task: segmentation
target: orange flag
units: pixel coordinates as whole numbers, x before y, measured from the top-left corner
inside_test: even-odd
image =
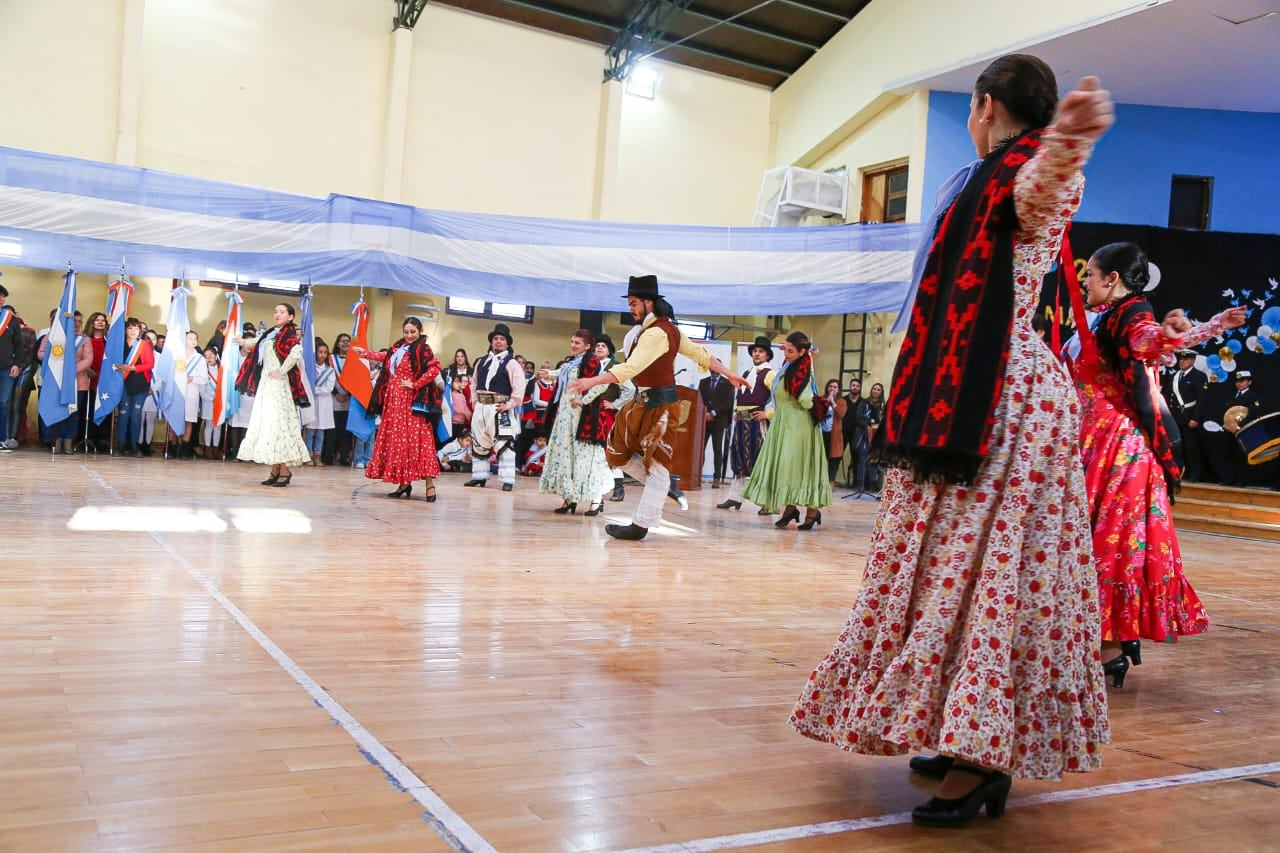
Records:
[[[372,395],[373,387],[369,369],[361,359],[353,356],[347,356],[339,379],[342,385],[363,407],[368,408]],[[367,304],[362,299],[353,304],[351,312],[355,317],[351,334],[353,346],[368,349],[367,329],[369,318],[369,310]]]

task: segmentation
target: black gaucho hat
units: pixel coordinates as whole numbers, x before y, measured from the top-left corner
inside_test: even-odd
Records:
[[[757,336],[752,344],[748,348],[748,354],[758,348],[763,349],[772,360],[773,355],[773,349],[772,342],[767,336]]]
[[[610,336],[606,334],[601,334],[596,336],[595,343],[598,344],[602,343],[605,344],[609,351],[610,356],[613,356],[616,352],[616,348]]]
[[[634,297],[654,301],[663,298],[658,291],[658,283],[655,275],[646,275],[642,276],[630,276],[626,298]]]
[[[509,328],[506,324],[498,323],[488,335],[488,341],[491,345],[494,337],[500,335],[504,337],[507,342],[508,348],[513,347],[514,341]]]

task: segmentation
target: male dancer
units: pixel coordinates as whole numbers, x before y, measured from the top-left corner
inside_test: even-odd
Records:
[[[634,381],[637,396],[620,409],[606,449],[606,457],[610,465],[627,469],[635,478],[644,482],[644,489],[630,525],[606,525],[606,532],[615,538],[627,540],[642,540],[650,528],[661,523],[663,503],[670,486],[670,467],[674,453],[671,443],[679,410],[674,374],[675,356],[679,353],[693,359],[700,367],[721,375],[736,385],[746,384],[703,348],[694,346],[673,322],[673,309],[659,293],[656,275],[630,277],[627,299],[629,312],[642,328],[624,362],[595,377],[575,380],[569,386],[573,393],[582,394],[596,385]]]
[[[490,473],[490,454],[498,454],[498,478],[504,491],[513,491],[516,469],[515,442],[520,430],[520,420],[513,410],[518,408],[524,395],[526,380],[524,371],[511,355],[512,336],[507,325],[498,323],[488,336],[490,350],[474,365],[475,397],[471,426],[472,444],[472,479],[463,485],[470,487],[485,487]]]
[[[730,445],[730,461],[734,476],[727,499],[716,506],[721,509],[740,509],[742,504],[741,495],[750,476],[767,432],[771,412],[766,409],[777,372],[769,367],[773,354],[772,343],[768,337],[758,336],[747,350],[753,364],[743,375],[741,380],[746,389],[739,390],[733,414],[733,427]],[[758,514],[765,515],[770,514],[761,507]]]

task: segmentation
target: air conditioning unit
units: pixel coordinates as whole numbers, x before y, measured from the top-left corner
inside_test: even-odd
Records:
[[[757,201],[753,225],[757,227],[779,227],[800,225],[806,217],[815,215],[844,217],[847,209],[849,182],[846,169],[830,173],[791,166],[766,170]]]

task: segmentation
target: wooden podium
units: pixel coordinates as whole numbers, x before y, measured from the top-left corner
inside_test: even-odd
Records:
[[[679,487],[684,491],[700,490],[702,483],[701,475],[705,448],[705,429],[704,406],[698,389],[677,386],[677,394],[680,406],[678,422],[674,427],[675,433],[672,437],[674,453],[672,474],[679,477]]]

